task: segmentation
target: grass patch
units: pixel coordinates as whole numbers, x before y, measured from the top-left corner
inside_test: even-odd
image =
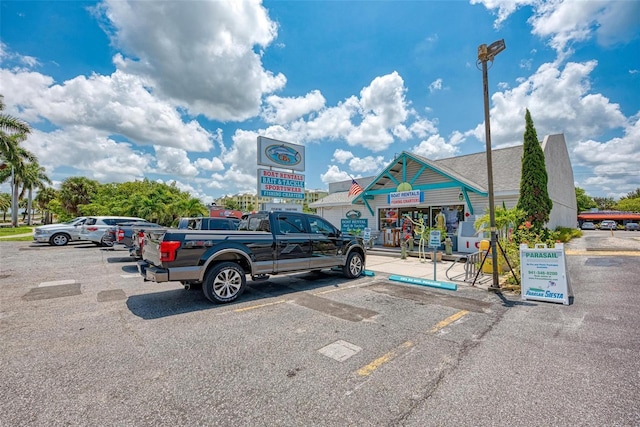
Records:
[[[33,229],[34,227],[25,226],[21,226],[19,227],[14,227],[16,228],[8,227],[4,227],[0,228],[0,237],[16,235],[28,233],[33,233]]]
[[[0,239],[0,242],[7,241],[33,241],[33,237],[31,234],[30,236],[14,237],[8,237]]]

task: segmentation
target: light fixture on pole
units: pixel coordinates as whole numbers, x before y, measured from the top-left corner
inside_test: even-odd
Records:
[[[495,220],[495,208],[493,182],[492,159],[490,129],[489,110],[488,75],[487,62],[493,63],[494,57],[507,48],[503,38],[489,45],[483,44],[478,47],[478,63],[482,64],[484,97],[484,104],[486,149],[488,184],[490,230],[491,236],[490,245],[492,261],[492,269],[493,277],[491,289],[499,289],[498,269],[497,264],[498,260],[497,253],[497,232]]]

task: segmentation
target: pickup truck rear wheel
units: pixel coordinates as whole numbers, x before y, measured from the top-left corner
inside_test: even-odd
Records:
[[[343,273],[347,278],[352,279],[359,277],[362,273],[364,268],[364,264],[362,255],[357,252],[353,252],[348,255],[347,262],[343,267]]]
[[[223,262],[216,265],[206,274],[205,279],[202,285],[203,292],[206,298],[212,302],[221,303],[227,303],[235,300],[242,294],[246,286],[246,277],[245,272],[239,264],[232,262]]]

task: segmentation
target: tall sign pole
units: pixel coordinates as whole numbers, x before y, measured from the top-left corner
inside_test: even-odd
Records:
[[[495,220],[495,207],[493,181],[491,139],[489,109],[488,72],[487,61],[493,62],[494,57],[506,48],[504,40],[499,40],[488,46],[485,44],[479,46],[478,51],[478,61],[482,63],[484,103],[485,137],[486,141],[486,151],[488,182],[489,210],[491,240],[490,245],[492,260],[492,289],[499,289],[497,242],[497,230]]]

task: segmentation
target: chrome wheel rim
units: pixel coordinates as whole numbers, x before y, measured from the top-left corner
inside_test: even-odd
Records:
[[[239,292],[242,285],[242,277],[239,272],[233,269],[224,269],[215,278],[213,284],[213,292],[219,297],[225,299],[232,297]]]
[[[64,245],[67,243],[68,239],[63,235],[56,235],[58,236],[54,236],[53,241],[54,245],[58,245],[59,246]]]
[[[362,264],[362,259],[358,256],[354,256],[351,260],[349,267],[350,271],[352,275],[357,276],[361,273],[363,265]]]

